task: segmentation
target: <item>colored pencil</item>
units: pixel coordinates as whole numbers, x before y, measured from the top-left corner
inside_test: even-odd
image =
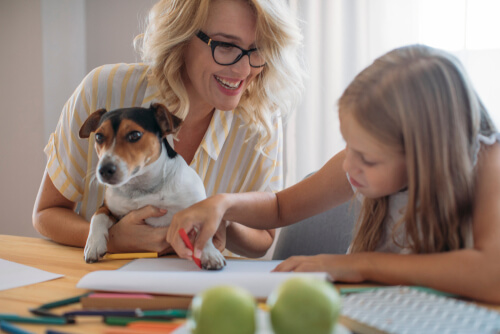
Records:
[[[27,331],[12,324],[8,322],[1,320],[0,321],[0,327],[1,331],[11,334],[32,334],[32,332]]]
[[[202,267],[200,259],[195,257],[194,252],[194,248],[190,241],[189,237],[188,237],[186,232],[182,227],[180,230],[179,228],[179,233],[184,243],[193,253],[192,258],[193,260],[200,269],[202,268]]]
[[[20,316],[13,314],[0,314],[0,320],[2,320],[10,322],[21,323],[44,324],[51,324],[58,325],[67,324],[68,322],[67,318],[61,317],[26,317]]]
[[[158,253],[150,252],[147,252],[143,253],[109,253],[105,254],[104,259],[113,260],[124,259],[128,259],[149,258],[156,258],[158,257]]]

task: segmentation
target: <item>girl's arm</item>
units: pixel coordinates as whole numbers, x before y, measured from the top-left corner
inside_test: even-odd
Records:
[[[500,143],[492,146],[483,148],[479,157],[476,191],[473,219],[474,248],[426,255],[406,255],[379,253],[374,252],[345,255],[329,255],[325,254],[311,257],[293,257],[281,263],[275,270],[280,271],[328,271],[334,280],[351,282],[372,281],[394,285],[421,285],[487,302],[500,303],[500,297],[500,148]]]
[[[233,221],[256,229],[271,229],[289,225],[343,203],[352,197],[353,191],[342,168],[344,157],[344,150],[336,155],[317,172],[299,183],[275,194],[266,192],[255,192],[228,194],[218,194],[196,204],[185,210],[178,212],[174,217],[167,236],[167,241],[172,245],[179,256],[186,258],[191,257],[192,253],[183,243],[178,234],[178,229],[183,228],[188,232],[195,228],[199,230],[195,245],[195,256],[201,255],[201,251],[207,240],[213,236],[222,220]]]

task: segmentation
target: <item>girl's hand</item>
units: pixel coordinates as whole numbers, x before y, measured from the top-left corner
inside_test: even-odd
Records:
[[[340,255],[330,254],[320,254],[322,255],[308,256],[294,256],[289,258],[278,265],[273,271],[276,272],[327,272],[330,276],[332,281],[338,281],[356,283],[361,282],[365,280],[362,274],[360,257],[359,254]]]
[[[180,237],[178,231],[182,228],[189,234],[197,230],[197,234],[196,239],[193,245],[195,257],[200,258],[203,249],[207,241],[215,235],[218,230],[219,232],[214,240],[214,244],[218,250],[224,249],[226,240],[225,235],[225,222],[219,230],[225,211],[223,200],[223,196],[215,195],[195,204],[184,210],[177,212],[174,216],[167,234],[166,242],[170,243],[179,257],[188,259],[192,257],[193,253],[184,243]]]
[[[160,254],[164,254],[173,252],[173,248],[166,242],[165,236],[169,227],[152,227],[145,222],[145,219],[152,217],[159,217],[164,215],[168,211],[151,206],[146,206],[140,209],[132,211],[111,227],[109,231],[108,250],[111,252],[137,252],[142,251],[157,252]]]

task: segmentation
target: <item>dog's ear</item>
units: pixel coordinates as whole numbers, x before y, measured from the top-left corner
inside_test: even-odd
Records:
[[[176,133],[179,129],[179,128],[183,120],[169,112],[168,110],[163,104],[155,103],[150,106],[155,110],[155,115],[158,123],[162,132],[162,136],[169,134]]]
[[[91,133],[95,131],[98,127],[101,118],[104,113],[106,113],[106,109],[99,109],[91,114],[84,123],[81,128],[79,132],[79,134],[80,138],[84,139],[89,137]]]

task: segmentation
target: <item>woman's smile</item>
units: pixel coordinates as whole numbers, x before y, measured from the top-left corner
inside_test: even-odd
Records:
[[[215,80],[219,89],[223,94],[227,95],[232,96],[240,94],[244,86],[243,84],[244,80],[237,80],[226,78],[221,77],[216,75],[214,75]]]

